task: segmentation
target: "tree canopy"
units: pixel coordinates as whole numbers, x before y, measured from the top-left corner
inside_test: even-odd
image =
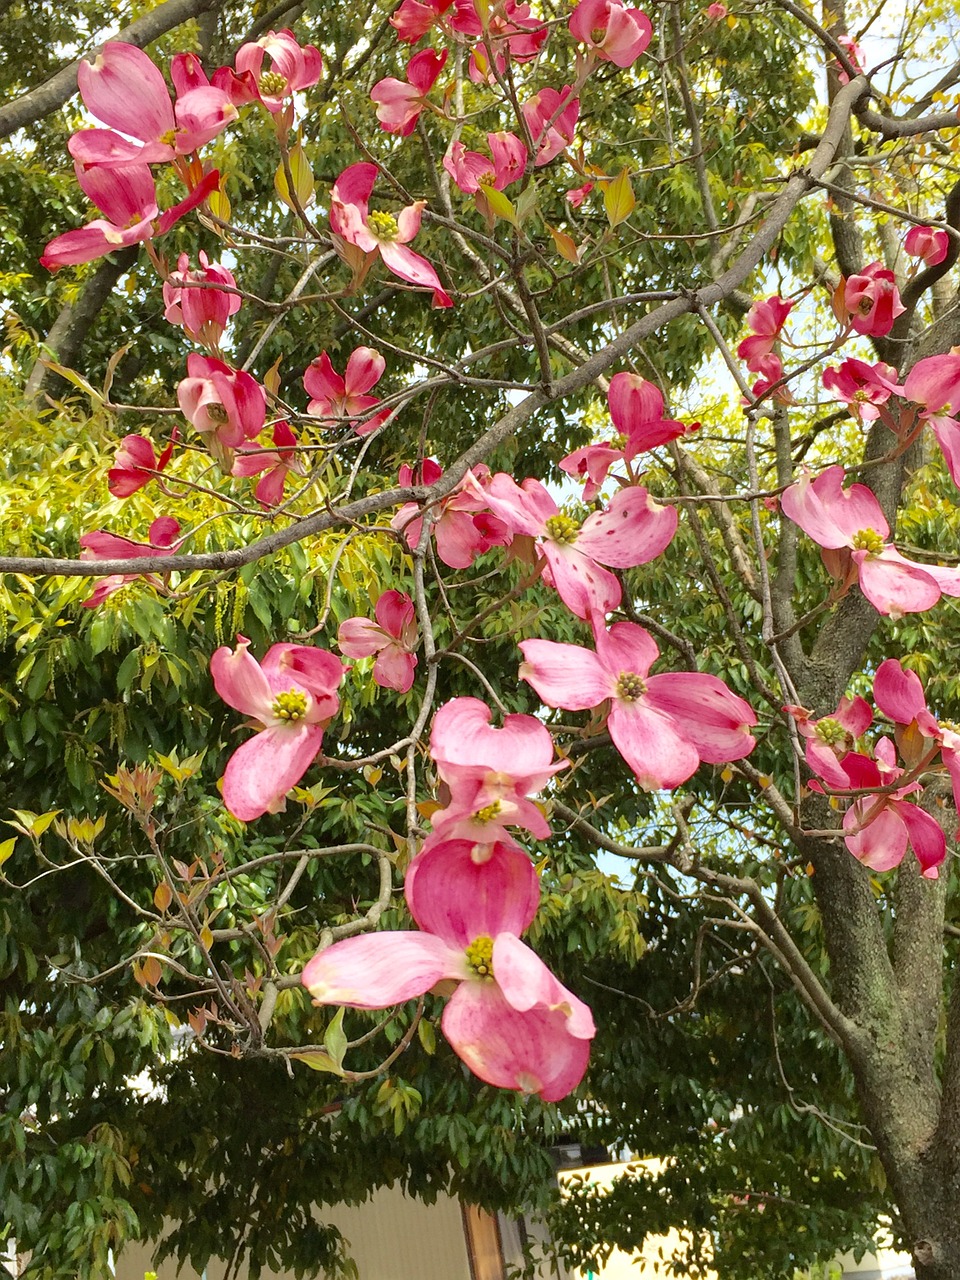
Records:
[[[396,1182],[425,1199],[447,1189],[488,1207],[547,1213],[558,1250],[579,1264],[675,1225],[691,1231],[677,1274],[695,1276],[706,1255],[722,1280],[776,1277],[870,1241],[885,1214],[923,1280],[953,1277],[960,1252],[960,997],[955,993],[957,676],[957,332],[956,19],[946,6],[906,6],[895,24],[852,5],[820,14],[790,0],[628,9],[616,0],[345,4],[167,0],[118,13],[102,0],[0,4],[0,197],[5,235],[0,725],[6,742],[1,959],[0,1228],[17,1239],[37,1280],[102,1274],[109,1251],[141,1233],[183,1258],[350,1274],[350,1262],[321,1208]],[[585,1002],[596,1024],[586,1076],[572,1093],[521,1072],[509,1093],[453,1026],[454,997],[433,983],[382,1010],[342,987],[339,964],[425,935],[426,854],[464,844],[477,886],[537,873],[540,905],[524,936],[566,994],[530,997],[530,1025],[579,1062],[572,1022]],[[549,1146],[567,1137],[664,1159],[662,1173],[556,1202]],[[552,739],[550,766],[523,771],[507,747],[519,728]],[[478,749],[477,698],[501,726],[503,759],[467,760]],[[459,976],[468,995],[507,983],[494,929],[492,963]],[[435,713],[452,706],[473,728],[445,739]],[[450,869],[442,909],[457,911],[467,871]],[[300,980],[319,947],[322,984]],[[174,88],[157,90],[139,48]]]

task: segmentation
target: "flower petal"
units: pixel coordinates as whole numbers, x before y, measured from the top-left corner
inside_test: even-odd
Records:
[[[450,946],[464,948],[479,936],[494,937],[502,933],[520,934],[531,924],[541,899],[539,881],[531,859],[517,846],[500,841],[479,847],[469,840],[431,837],[408,868],[405,881],[405,893],[412,915],[421,928],[444,939]]]
[[[277,812],[290,789],[298,783],[321,748],[323,732],[321,725],[302,722],[295,726],[270,727],[239,746],[228,763],[223,779],[223,796],[225,805],[234,816],[245,822],[253,821],[267,812]]]
[[[317,953],[308,963],[302,973],[302,982],[317,1002],[369,1009],[385,1008],[423,994],[444,977],[460,977],[463,963],[461,954],[453,951],[440,939],[430,934],[413,932],[386,931],[379,933],[345,939]]]
[[[475,1075],[491,1085],[539,1095],[546,1101],[556,1101],[570,1093],[580,1082],[588,1064],[590,1041],[569,1035],[563,1015],[539,1009],[520,1014],[509,1005],[494,982],[463,982],[444,1009],[441,1025],[443,1032],[455,1051]]]

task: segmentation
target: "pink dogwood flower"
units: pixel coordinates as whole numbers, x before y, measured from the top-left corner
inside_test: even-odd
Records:
[[[909,768],[928,767],[933,749],[938,746],[942,762],[950,775],[955,806],[960,806],[960,734],[951,724],[940,724],[928,709],[922,684],[916,673],[904,668],[898,660],[888,658],[878,667],[874,680],[873,694],[878,708],[895,723],[895,738],[900,754]]]
[[[294,93],[315,86],[322,72],[322,58],[317,48],[311,45],[301,46],[289,28],[277,32],[271,31],[256,41],[246,43],[240,47],[235,60],[235,72],[225,66],[214,73],[213,82],[224,89],[236,105],[257,101],[273,115],[281,113]],[[270,67],[264,71],[264,58],[270,58]]]
[[[481,848],[495,841],[510,840],[504,828],[515,825],[531,832],[538,839],[548,839],[551,830],[540,808],[527,797],[541,790],[555,773],[567,767],[568,761],[554,761],[554,744],[547,728],[533,716],[520,714],[505,715],[502,728],[491,727],[491,709],[479,699],[463,697],[450,700],[435,715],[431,733],[431,753],[439,774],[450,790],[449,804],[432,815],[433,832],[445,839],[467,839]]]
[[[905,787],[873,796],[862,796],[855,799],[844,815],[842,826],[847,833],[844,842],[849,851],[865,865],[876,871],[887,871],[900,864],[909,845],[914,850],[924,878],[936,879],[946,855],[946,840],[940,824],[916,804],[906,798],[923,790],[918,782],[913,782]],[[890,786],[904,772],[896,764],[896,749],[889,738],[882,738],[875,747],[876,760],[864,763],[856,782],[857,788]]]
[[[595,184],[591,181],[586,183],[579,187],[569,190],[565,194],[565,199],[573,209],[579,209],[582,205],[587,196],[594,188]]]
[[[622,597],[621,584],[608,568],[627,568],[647,563],[661,554],[671,542],[679,522],[675,507],[658,505],[643,486],[632,486],[619,490],[605,511],[591,513],[582,524],[562,512],[540,481],[528,479],[520,486],[507,473],[498,473],[482,491],[477,485],[475,492],[513,533],[535,537],[547,564],[543,579],[555,587],[564,603],[580,618],[602,615],[617,607]]]
[[[389,415],[389,409],[372,415],[368,412],[380,402],[380,398],[366,393],[379,381],[385,369],[385,358],[373,348],[362,346],[350,353],[344,375],[337,374],[325,350],[309,366],[303,377],[303,384],[311,398],[307,407],[307,413],[321,418],[333,420],[327,425],[334,425],[343,420],[350,421],[356,434],[361,436],[371,434]]]
[[[708,19],[713,22],[722,20],[727,17],[728,11],[726,5],[715,0],[715,2],[708,5],[704,12]]]
[[[401,41],[415,43],[428,33],[453,4],[454,0],[404,0],[389,20]]]
[[[99,530],[84,535],[79,539],[82,550],[80,558],[84,560],[95,560],[134,559],[146,556],[175,552],[180,544],[180,526],[178,521],[171,517],[159,517],[151,523],[148,534],[149,542],[145,544],[135,542],[122,536]],[[91,595],[82,602],[83,607],[96,608],[127,583],[134,581],[139,577],[157,587],[162,586],[161,579],[153,574],[125,574],[105,576],[99,579]]]
[[[428,95],[445,64],[448,54],[447,49],[438,54],[434,49],[425,49],[414,56],[407,65],[407,81],[402,81],[390,76],[381,80],[371,90],[370,97],[377,105],[377,117],[385,131],[407,136],[412,132],[420,115],[426,104]]]
[[[516,0],[501,0],[494,6],[490,6],[485,21],[481,21],[474,0],[457,0],[452,27],[457,33],[478,38],[485,33],[493,52],[496,73],[503,77],[509,63],[525,63],[537,57],[548,35],[548,27],[531,12],[530,5]],[[478,42],[473,48],[468,66],[468,75],[474,83],[496,84],[496,76],[490,64],[487,44]]]
[[[883,362],[871,364],[857,358],[849,358],[838,367],[827,367],[822,376],[823,386],[847,404],[852,414],[862,423],[873,422],[881,416],[881,408],[899,388],[897,369]]]
[[[199,269],[191,270],[189,256],[185,253],[179,256],[178,267],[163,284],[164,318],[171,323],[181,325],[189,338],[208,347],[217,347],[230,317],[240,309],[241,299],[238,294],[226,292],[215,286],[220,285],[236,290],[236,281],[232,271],[218,263],[211,263],[202,249],[199,253]]]
[[[117,41],[107,43],[92,60],[83,59],[78,66],[78,87],[87,110],[109,128],[83,130],[70,137],[69,149],[73,159],[83,166],[98,165],[111,167],[164,162],[193,152],[219,134],[239,114],[226,92],[207,83],[194,54],[179,54],[172,60],[171,73],[177,93],[176,103],[172,103],[162,72],[142,49]]]
[[[170,442],[158,456],[151,441],[147,438],[138,434],[131,434],[124,437],[116,453],[113,466],[107,473],[108,488],[113,497],[126,498],[145,486],[160,472],[165,469],[172,455],[175,443],[179,438],[179,430],[175,427],[171,433]]]
[[[232,369],[220,359],[192,353],[187,358],[188,377],[179,382],[177,393],[181,410],[185,417],[204,438],[209,451],[226,475],[232,469],[234,450],[248,441],[256,439],[264,425],[266,406],[264,389],[246,372]]]
[[[378,252],[387,268],[403,281],[433,289],[433,307],[450,307],[454,304],[444,290],[434,269],[426,260],[408,248],[408,243],[419,231],[424,201],[418,201],[402,210],[397,216],[381,211],[368,212],[368,202],[377,177],[377,167],[371,163],[359,163],[345,169],[337,179],[331,192],[330,221],[334,236],[372,256]]]
[[[508,132],[487,133],[487,139],[491,153],[490,157],[474,151],[467,151],[459,140],[452,142],[443,159],[443,165],[461,191],[467,194],[473,194],[488,186],[500,191],[523,176],[527,160],[527,149],[520,139]]]
[[[874,262],[863,268],[861,272],[841,280],[833,298],[834,312],[841,323],[851,325],[855,332],[863,336],[883,336],[889,333],[897,317],[905,311],[896,284],[894,273],[883,266],[882,262]]]
[[[830,715],[816,719],[804,708],[792,704],[784,708],[794,719],[800,734],[806,739],[805,758],[811,771],[833,788],[847,789],[852,786],[849,774],[842,765],[869,729],[873,718],[869,704],[860,696],[851,698],[844,696],[839,701],[836,710]]]
[[[290,789],[296,785],[321,749],[324,728],[338,711],[339,701],[336,692],[343,674],[342,662],[329,652],[309,646],[282,643],[271,646],[260,664],[249,654],[249,640],[239,635],[236,651],[222,646],[211,656],[210,668],[216,691],[227,704],[258,722],[261,731],[238,747],[229,760],[223,779],[223,796],[227,809],[237,818],[248,823],[268,812],[279,812]]]
[[[856,74],[864,74],[864,55],[861,47],[849,34],[840,34],[837,39],[847,56]],[[836,75],[840,84],[846,84],[849,80],[848,73],[841,68]]]
[[[599,445],[589,445],[574,451],[560,462],[560,468],[568,474],[585,479],[583,500],[588,503],[595,498],[611,466],[618,461],[630,461],[639,454],[681,437],[693,429],[679,421],[664,418],[664,397],[656,385],[628,372],[620,372],[611,379],[608,391],[608,406],[618,437]]]
[[[372,674],[375,684],[404,694],[411,688],[418,660],[415,651],[419,644],[414,605],[409,595],[391,588],[381,594],[375,607],[375,621],[359,617],[349,618],[339,625],[337,642],[342,652],[349,657],[364,658],[377,655]]]
[[[580,106],[579,99],[573,97],[573,88],[565,85],[560,92],[547,86],[525,102],[521,108],[532,138],[537,145],[535,168],[545,165],[560,154],[572,143]]]
[[[631,66],[647,47],[652,36],[652,26],[648,17],[641,9],[627,9],[620,0],[579,0],[569,20],[569,30],[575,39],[583,43],[598,57],[622,68]]]
[[[784,324],[795,303],[775,295],[765,300],[753,304],[746,317],[746,325],[753,332],[741,341],[737,349],[738,354],[751,372],[759,373],[770,379],[773,367],[768,359],[776,342],[779,338]],[[781,367],[771,380],[775,380],[782,376]]]
[[[947,232],[941,228],[937,228],[914,225],[907,233],[904,244],[905,251],[912,256],[920,257],[927,266],[933,266],[943,262],[947,255],[950,240]]]
[[[163,235],[187,212],[202,203],[219,184],[219,174],[216,170],[209,172],[181,202],[162,212],[158,208],[154,178],[147,165],[130,165],[111,168],[96,166],[85,168],[78,164],[76,170],[78,183],[89,198],[106,216],[76,230],[64,233],[48,243],[40,260],[41,265],[52,271],[66,265],[81,264],[109,254],[119,248],[142,242]]]
[[[483,494],[490,479],[489,470],[483,463],[469,471],[460,485],[435,508],[432,529],[436,542],[437,554],[443,563],[453,568],[466,568],[493,546],[509,545],[513,536],[504,521],[487,510]],[[423,518],[417,503],[402,504],[391,521],[391,527],[402,533],[411,550],[416,549],[421,535]],[[398,483],[405,487],[415,484],[434,485],[441,477],[444,471],[434,459],[424,459],[415,469],[408,464],[400,466]]]
[[[255,446],[241,445],[233,463],[231,474],[238,477],[262,476],[254,490],[255,499],[266,509],[277,506],[282,500],[287,476],[291,473],[302,475],[303,469],[296,456],[297,440],[287,421],[279,421],[273,428],[274,449],[263,449]]]
[[[547,705],[575,711],[597,707],[610,700],[607,726],[613,743],[644,789],[674,788],[691,777],[702,762],[719,763],[741,759],[753,749],[755,740],[748,730],[757,722],[752,709],[717,677],[691,671],[650,676],[648,671],[660,653],[653,639],[642,627],[630,622],[618,622],[608,629],[595,625],[596,652],[580,646],[536,639],[519,643],[525,659],[519,673]]]
[[[445,1007],[440,1026],[453,1049],[475,1075],[487,1083],[556,1101],[573,1091],[584,1074],[595,1029],[589,1008],[565,988],[519,937],[535,916],[540,894],[534,869],[524,854],[508,846],[497,846],[482,864],[474,862],[467,842],[455,842],[420,853],[408,869],[406,897],[419,932],[385,932],[343,940],[312,957],[301,978],[316,1002],[364,1009],[383,1008],[417,997],[445,979],[459,984]]]
[[[844,469],[839,465],[828,468],[816,480],[807,475],[784,491],[781,500],[782,511],[823,549],[823,560],[834,577],[847,582],[857,575],[861,591],[880,613],[895,617],[926,610],[936,604],[942,594],[960,597],[960,569],[915,563],[902,556],[888,540],[890,529],[874,493],[862,483],[843,489]]]

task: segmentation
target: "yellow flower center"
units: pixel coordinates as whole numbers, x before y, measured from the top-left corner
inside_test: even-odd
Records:
[[[468,945],[465,952],[468,965],[480,979],[493,979],[493,962],[492,958],[493,946],[493,939],[487,935],[481,935]]]
[[[211,402],[206,407],[206,414],[208,419],[212,422],[218,424],[226,424],[229,420],[229,416],[227,411],[223,404],[219,402]]]
[[[817,725],[815,731],[816,737],[827,746],[836,746],[841,744],[846,740],[847,734],[840,722],[833,717],[824,717]]]
[[[398,238],[399,230],[397,220],[389,213],[376,210],[368,214],[367,222],[369,228],[378,239],[390,242],[394,241]]]
[[[295,690],[278,694],[272,706],[272,713],[278,719],[289,722],[296,722],[304,718],[307,708],[307,698],[303,692]]]
[[[580,524],[572,518],[564,514],[558,514],[550,517],[546,520],[544,528],[548,538],[560,544],[572,544],[578,536]]]
[[[647,687],[644,681],[638,674],[631,672],[624,672],[619,675],[615,688],[615,694],[618,699],[629,702],[635,702],[646,693]]]
[[[852,541],[852,548],[859,550],[865,550],[871,553],[879,553],[885,545],[882,537],[876,529],[863,529],[854,534]]]
[[[287,79],[279,72],[272,70],[261,73],[258,80],[258,87],[262,95],[277,97],[281,96],[287,91]]]
[[[492,821],[498,817],[501,812],[502,806],[500,800],[496,800],[473,813],[473,820],[484,825]]]

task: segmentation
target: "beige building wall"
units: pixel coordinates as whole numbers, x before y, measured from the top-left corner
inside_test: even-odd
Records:
[[[359,1207],[339,1206],[321,1211],[323,1219],[335,1225],[349,1242],[351,1255],[358,1265],[360,1280],[472,1280],[459,1201],[443,1195],[431,1206],[409,1198],[397,1189],[383,1189]],[[173,1261],[155,1267],[147,1246],[130,1244],[117,1260],[116,1280],[142,1280],[146,1271],[156,1270],[159,1280],[200,1280],[195,1271],[186,1267],[178,1273]],[[210,1263],[205,1280],[224,1280],[225,1263]],[[293,1280],[292,1274],[264,1270],[262,1280]],[[322,1280],[324,1273],[318,1270],[315,1280]]]

